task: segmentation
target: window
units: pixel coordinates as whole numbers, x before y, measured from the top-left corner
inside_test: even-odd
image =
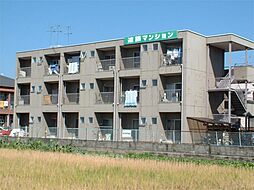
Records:
[[[142,80],[141,83],[141,87],[146,87],[147,83],[147,81],[146,80]]]
[[[89,117],[89,123],[92,124],[93,122],[93,117]]]
[[[84,124],[85,120],[84,117],[80,117],[80,123],[83,124]]]
[[[39,63],[42,63],[43,61],[43,57],[39,57]]]
[[[36,63],[36,57],[32,57],[32,63]]]
[[[152,81],[152,85],[155,86],[157,86],[157,79],[153,79]]]
[[[90,89],[94,89],[94,83],[90,83]]]
[[[37,117],[39,124],[41,121],[41,117],[39,117],[41,116]]]
[[[87,52],[86,51],[82,51],[80,54],[80,58],[82,59],[87,57]]]
[[[93,50],[91,51],[90,52],[90,57],[95,57],[95,51]]]
[[[80,86],[80,90],[85,90],[85,83],[81,83]]]
[[[32,115],[29,120],[29,123],[32,124],[34,123],[34,117]]]
[[[156,43],[157,44],[153,44],[153,50],[156,51],[158,50],[158,44]]]
[[[146,125],[146,118],[145,117],[141,117],[140,120],[140,125]]]
[[[158,118],[154,117],[152,119],[152,124],[157,124],[157,119]]]
[[[148,50],[148,46],[145,44],[146,45],[142,45],[144,53],[145,52]]]
[[[35,91],[35,86],[32,86],[31,89],[31,93],[34,93]]]
[[[40,85],[39,84],[37,93],[41,93],[42,91],[42,86]]]

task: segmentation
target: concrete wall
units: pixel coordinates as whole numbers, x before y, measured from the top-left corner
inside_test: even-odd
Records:
[[[148,152],[158,154],[162,154],[170,156],[179,156],[183,157],[184,156],[210,158],[208,159],[215,158],[232,159],[241,160],[245,160],[254,161],[254,147],[247,147],[225,146],[199,145],[200,144],[164,144],[160,143],[138,142],[122,142],[104,141],[102,142],[96,141],[74,140],[68,139],[54,139],[61,145],[70,145],[80,148],[81,150],[92,151],[110,152],[119,153],[132,153],[134,152],[139,153]],[[33,140],[40,140],[46,143],[50,142],[53,139],[40,138],[42,139],[32,139]],[[20,140],[25,141],[32,140],[28,138],[21,138]],[[17,139],[14,138],[8,138],[9,141],[13,141]]]

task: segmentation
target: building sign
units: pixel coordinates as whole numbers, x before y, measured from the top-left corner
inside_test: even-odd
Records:
[[[165,32],[161,32],[157,33],[147,34],[132,36],[124,38],[124,44],[127,45],[129,44],[144,43],[156,41],[160,41],[165,40],[174,39],[178,38],[178,32],[176,31],[169,31]]]

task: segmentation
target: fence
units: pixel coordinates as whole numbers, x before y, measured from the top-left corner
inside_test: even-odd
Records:
[[[130,57],[122,58],[123,67],[120,69],[136,69],[140,68],[140,57],[138,56],[136,57]]]
[[[161,65],[160,65],[161,67],[166,66],[181,65],[182,63],[182,57],[180,56],[181,57],[176,57],[176,58],[166,54],[164,54],[163,56],[162,54],[161,61]]]
[[[139,129],[114,129],[109,126],[101,126],[97,127],[88,127],[72,128],[58,129],[61,131],[58,131],[57,127],[48,127],[48,132],[45,136],[45,127],[37,128],[38,129],[32,128],[22,129],[28,133],[31,132],[30,137],[40,137],[55,138],[59,136],[64,139],[68,138],[75,139],[86,140],[101,141],[138,142],[148,142],[172,144],[195,144],[204,145],[227,146],[250,146],[254,147],[254,132],[241,131],[237,132],[215,131],[191,131],[169,130],[165,130],[161,131],[152,129],[147,129],[145,130],[141,128]]]

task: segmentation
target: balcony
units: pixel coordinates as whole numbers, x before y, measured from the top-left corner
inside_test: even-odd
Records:
[[[65,128],[67,129],[68,137],[71,138],[78,138],[79,130],[79,128]]]
[[[30,105],[30,95],[20,95],[18,98],[18,105]]]
[[[20,69],[19,67],[19,71],[18,74],[19,72],[18,76],[23,78],[30,77],[31,77],[31,67],[21,67]]]
[[[115,61],[116,63],[115,59],[103,59],[105,60],[100,60],[97,66],[98,71],[113,71],[115,67]]]
[[[79,104],[79,95],[81,94],[77,93],[66,93],[65,97],[62,99],[64,100],[63,103],[66,104]]]
[[[160,91],[160,101],[162,102],[169,103],[167,102],[172,103],[176,103],[181,101],[182,94],[182,90],[180,89],[166,89],[168,90],[164,90]]]
[[[52,126],[49,126],[48,129],[47,133],[47,137],[52,138],[56,138],[57,136],[57,127],[53,126],[55,127]]]
[[[128,57],[122,58],[122,65],[121,69],[124,69],[122,70],[127,69],[125,70],[132,69],[139,69],[140,67],[140,56],[135,56],[137,57]]]
[[[99,104],[112,104],[114,101],[114,92],[100,92],[96,94],[96,103]]]
[[[46,105],[56,105],[58,102],[58,94],[49,94],[47,95],[43,95],[43,104]]]
[[[161,67],[168,66],[180,66],[182,63],[182,57],[178,57],[180,56],[178,54],[174,56],[175,55],[167,54],[163,54],[161,58],[161,65],[160,65]]]
[[[66,65],[65,63],[64,65],[64,74],[67,75],[72,74],[76,74],[80,73],[80,53],[73,55],[65,54]]]

